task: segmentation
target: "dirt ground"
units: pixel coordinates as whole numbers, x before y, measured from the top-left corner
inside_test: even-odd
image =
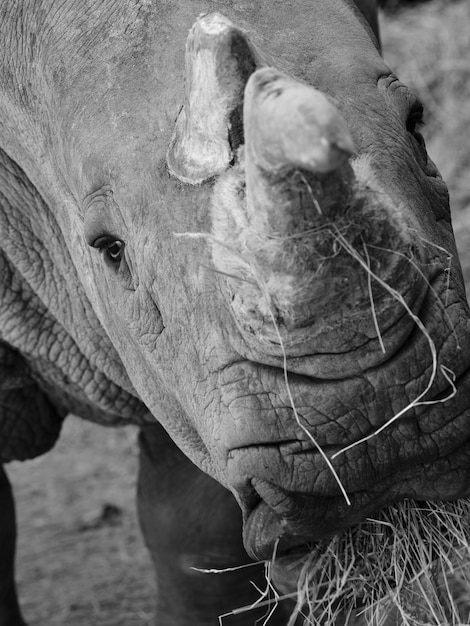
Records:
[[[136,432],[133,428],[114,430],[104,429],[72,417],[67,420],[61,440],[50,454],[30,462],[9,464],[8,470],[15,487],[19,528],[18,571],[19,591],[25,615],[31,626],[140,626],[151,624],[154,593],[153,576],[150,561],[139,533],[135,512]],[[428,107],[429,115],[425,135],[432,155],[449,183],[454,209],[454,219],[464,267],[470,282],[470,228],[468,214],[470,199],[469,169],[470,165],[470,41],[468,37],[470,18],[470,3],[435,0],[401,14],[391,15],[382,21],[385,56],[404,82],[412,84]]]
[[[120,429],[107,429],[70,416],[66,421],[62,436],[52,452],[32,461],[8,464],[7,470],[14,484],[19,528],[17,570],[20,597],[26,619],[31,626],[146,626],[152,623],[154,588],[153,571],[138,528],[135,509],[135,487],[137,460],[136,430],[131,427]]]

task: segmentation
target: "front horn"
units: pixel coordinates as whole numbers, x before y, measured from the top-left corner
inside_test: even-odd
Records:
[[[246,196],[249,221],[256,232],[266,235],[291,235],[312,225],[312,218],[316,213],[328,212],[329,206],[346,204],[351,194],[354,179],[349,159],[354,152],[354,144],[346,122],[338,110],[323,93],[271,67],[264,67],[252,74],[246,87],[244,105]]]

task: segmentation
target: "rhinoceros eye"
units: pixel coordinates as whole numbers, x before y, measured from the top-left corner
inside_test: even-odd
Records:
[[[418,101],[416,101],[409,112],[406,124],[406,128],[411,134],[415,134],[424,124],[423,117],[424,119],[424,112],[423,105]]]
[[[125,245],[123,241],[118,239],[113,238],[108,236],[104,236],[95,240],[92,245],[96,248],[100,250],[110,262],[118,266],[122,259]]]
[[[407,131],[414,135],[418,130],[424,126],[424,108],[421,102],[416,99],[413,103],[407,117],[406,125]]]
[[[409,113],[406,124],[407,131],[409,132],[417,144],[421,165],[425,167],[427,165],[428,159],[425,141],[420,131],[420,129],[424,126],[423,115],[423,106],[418,100],[412,108]]]

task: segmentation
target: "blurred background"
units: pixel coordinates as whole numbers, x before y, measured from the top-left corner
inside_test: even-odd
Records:
[[[153,572],[139,532],[135,510],[135,483],[137,463],[136,430],[130,427],[118,430],[105,429],[71,417],[66,422],[63,434],[56,448],[47,455],[26,463],[11,463],[8,468],[16,492],[19,533],[18,563],[19,591],[26,618],[31,626],[150,626],[153,607]],[[413,88],[425,104],[426,114],[423,132],[430,154],[449,185],[454,226],[469,294],[470,279],[470,0],[425,0],[420,2],[386,0],[381,17],[384,58],[402,81]]]

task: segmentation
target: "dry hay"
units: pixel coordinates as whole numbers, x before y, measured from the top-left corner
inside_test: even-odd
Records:
[[[265,618],[255,623],[268,626],[278,603],[295,599],[295,607],[286,626],[462,626],[470,624],[470,604],[469,600],[470,578],[470,499],[461,499],[453,502],[420,502],[408,500],[383,509],[375,519],[370,518],[339,535],[319,543],[297,557],[291,555],[266,561],[266,588],[260,591],[259,600],[252,605],[238,608],[219,617],[219,625],[223,626],[226,618],[251,612],[254,608],[266,607]],[[276,567],[280,568],[283,584],[297,589],[281,595],[275,590]],[[198,570],[210,574],[221,574],[238,568],[223,570]],[[249,568],[253,563],[240,568]]]
[[[264,590],[258,589],[261,597],[252,605],[238,608],[219,617],[219,625],[224,626],[226,618],[247,613],[256,608],[266,607],[265,617],[255,623],[268,626],[280,602],[295,600],[295,607],[286,626],[464,626],[470,624],[470,499],[462,499],[452,502],[420,502],[409,500],[382,509],[375,519],[370,518],[338,535],[310,547],[310,551],[278,558],[275,553],[272,560],[265,562],[266,586]],[[227,570],[198,570],[210,574],[221,574],[236,569],[252,567],[254,563]],[[276,583],[286,592],[281,596],[275,589]]]
[[[304,625],[332,626],[345,625],[402,626],[461,625],[469,623],[470,611],[468,596],[470,587],[469,500],[464,499],[448,503],[422,503],[409,500],[382,510],[376,519],[369,519],[344,533],[314,547],[309,554],[291,565],[293,575],[298,578],[297,593],[297,605],[289,625],[294,625],[296,617],[301,616]]]

